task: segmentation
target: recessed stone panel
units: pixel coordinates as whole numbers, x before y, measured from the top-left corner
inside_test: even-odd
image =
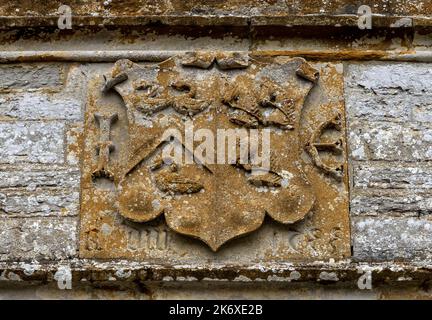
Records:
[[[117,61],[108,74],[96,74],[90,82],[86,108],[84,135],[80,146],[82,157],[80,253],[83,258],[122,258],[174,265],[180,263],[238,265],[244,266],[266,262],[312,261],[331,258],[340,259],[350,255],[347,175],[342,65],[337,63],[312,63],[300,58],[281,57],[258,60],[250,59],[247,54],[232,52],[195,52],[169,59],[161,63],[138,64],[128,60]]]

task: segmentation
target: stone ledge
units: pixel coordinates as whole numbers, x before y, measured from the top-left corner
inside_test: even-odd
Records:
[[[79,50],[57,51],[49,51],[39,50],[37,51],[6,51],[0,52],[0,64],[5,63],[49,62],[84,62],[88,63],[109,62],[115,62],[121,59],[128,59],[135,62],[161,62],[174,56],[184,54],[189,51],[157,50],[159,51],[147,50]],[[410,62],[432,62],[432,52],[428,51],[372,50],[331,50],[317,49],[315,50],[267,50],[237,51],[238,52],[249,52],[250,57],[255,58],[275,57],[279,56],[296,57],[302,57],[309,60],[343,61],[356,60],[364,60]]]
[[[87,281],[91,282],[118,281],[136,282],[134,281],[192,282],[282,282],[317,283],[357,283],[358,279],[367,272],[371,273],[373,283],[422,283],[430,281],[432,273],[432,263],[415,264],[383,263],[355,263],[350,261],[336,262],[318,262],[307,264],[279,264],[246,266],[242,268],[216,265],[209,266],[189,265],[181,265],[170,267],[159,265],[134,262],[124,260],[118,261],[103,262],[95,260],[70,260],[56,263],[42,264],[27,262],[19,262],[0,263],[0,280],[49,282],[56,281],[56,274],[59,270],[72,276],[72,282]]]

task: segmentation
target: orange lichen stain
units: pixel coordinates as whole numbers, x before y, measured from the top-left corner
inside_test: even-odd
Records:
[[[298,56],[303,57],[307,59],[327,61],[325,60],[379,60],[388,57],[389,53],[385,51],[377,50],[330,50],[308,51],[302,51],[268,50],[264,50],[262,51],[252,51],[251,54],[252,57],[263,57],[267,56],[271,57],[278,56],[287,56],[291,57]]]

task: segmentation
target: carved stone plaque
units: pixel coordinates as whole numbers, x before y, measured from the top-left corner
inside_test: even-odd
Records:
[[[342,70],[342,65],[333,63],[310,63],[301,58],[284,57],[252,59],[245,54],[236,52],[206,53],[195,52],[171,58],[161,63],[137,63],[122,59],[96,75],[89,85],[82,145],[82,175],[80,247],[81,256],[87,258],[124,258],[160,263],[217,263],[246,265],[261,262],[309,261],[332,258],[339,259],[350,255],[347,176]]]

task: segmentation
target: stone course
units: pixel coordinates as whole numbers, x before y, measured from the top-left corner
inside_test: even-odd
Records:
[[[76,230],[77,226],[77,218],[11,218],[1,218],[4,222],[0,231],[0,261],[44,261],[69,259],[76,256],[77,244]]]
[[[351,165],[351,210],[353,230],[352,238],[354,258],[361,260],[381,261],[399,259],[429,259],[432,239],[430,216],[432,211],[431,172],[430,160],[432,160],[432,127],[429,120],[432,101],[432,72],[429,64],[389,63],[348,63],[346,79],[346,101],[348,125],[348,136]]]
[[[45,89],[54,89],[60,87],[63,83],[63,70],[60,65],[50,64],[43,64],[41,65],[37,64],[19,65],[4,65],[0,67],[0,72],[2,76],[0,80],[0,90],[13,90],[20,89],[24,90]]]

